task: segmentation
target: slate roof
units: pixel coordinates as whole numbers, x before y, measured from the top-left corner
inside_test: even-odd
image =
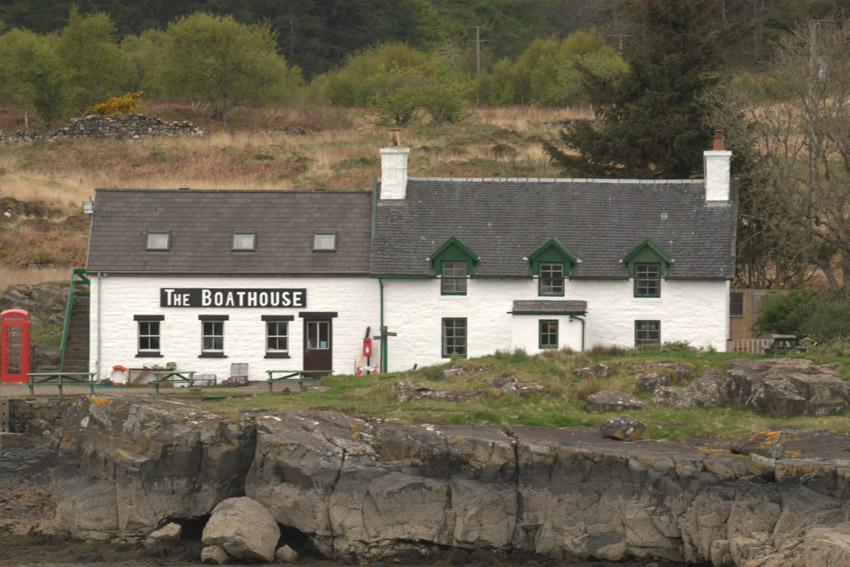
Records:
[[[513,303],[512,314],[582,314],[587,312],[587,302],[576,300],[515,300]]]
[[[168,190],[122,189],[97,189],[86,269],[91,272],[233,274],[369,274],[371,192],[305,191]],[[171,251],[145,251],[147,232],[171,231]],[[256,232],[256,252],[236,252],[232,251],[232,232]],[[336,252],[313,252],[313,234],[318,233],[337,233]]]
[[[728,278],[733,275],[736,208],[734,190],[730,205],[706,205],[702,180],[667,181],[567,180],[462,180],[409,178],[406,199],[379,201],[377,211],[377,231],[372,253],[372,273],[376,275],[428,276],[434,274],[429,256],[453,235],[480,257],[472,276],[529,276],[530,265],[526,258],[553,236],[580,261],[574,267],[571,275],[578,277],[627,277],[626,266],[619,261],[647,237],[673,258],[668,270],[668,278]]]

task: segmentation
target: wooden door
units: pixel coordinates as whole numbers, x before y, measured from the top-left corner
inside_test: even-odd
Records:
[[[320,371],[311,374],[315,376],[322,376],[330,373],[332,369],[333,352],[332,319],[304,318],[304,371],[313,370]]]

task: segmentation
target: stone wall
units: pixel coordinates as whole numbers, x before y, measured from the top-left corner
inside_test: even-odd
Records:
[[[53,131],[46,135],[38,131],[18,131],[8,136],[3,136],[0,131],[0,139],[7,142],[28,141],[63,138],[81,138],[134,139],[154,137],[173,137],[202,136],[204,132],[187,121],[166,122],[158,118],[132,113],[110,116],[90,115],[71,119],[71,123],[63,128]]]

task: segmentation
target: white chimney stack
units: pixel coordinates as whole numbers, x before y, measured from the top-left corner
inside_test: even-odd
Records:
[[[732,152],[724,149],[723,130],[715,130],[713,150],[704,151],[705,198],[706,202],[728,202],[730,198],[730,185],[731,181],[730,170],[730,165]]]
[[[391,128],[390,133],[390,147],[380,148],[381,160],[381,185],[380,200],[397,199],[405,199],[406,195],[409,148],[399,147],[399,128]]]

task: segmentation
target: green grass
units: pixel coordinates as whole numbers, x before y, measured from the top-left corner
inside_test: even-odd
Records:
[[[506,428],[515,425],[573,428],[597,427],[613,413],[586,413],[583,399],[591,391],[601,388],[635,393],[646,405],[646,409],[627,412],[648,424],[647,437],[653,439],[669,438],[683,440],[694,437],[726,437],[783,426],[808,430],[819,429],[850,433],[850,409],[825,417],[774,418],[739,408],[724,407],[684,409],[671,406],[655,406],[649,400],[649,392],[635,392],[634,379],[641,371],[632,368],[632,364],[646,360],[690,363],[695,369],[680,385],[684,385],[702,375],[710,368],[722,370],[725,360],[742,358],[742,354],[689,351],[629,351],[597,349],[582,353],[551,351],[531,357],[522,351],[505,352],[462,362],[465,366],[487,365],[487,370],[464,373],[453,379],[440,379],[440,371],[457,361],[407,372],[405,377],[417,387],[478,393],[467,401],[425,400],[399,402],[391,384],[405,379],[402,373],[356,376],[330,376],[322,379],[320,385],[328,389],[322,392],[312,391],[297,395],[266,394],[247,399],[229,399],[207,403],[209,410],[233,414],[244,408],[263,408],[269,412],[307,410],[332,410],[360,417],[379,416],[398,423],[439,422],[462,424],[489,424]],[[549,387],[549,393],[524,398],[514,394],[501,396],[496,389],[486,384],[485,379],[494,376],[513,376],[522,385],[541,384]],[[608,364],[612,376],[595,380],[593,387],[588,388],[588,381],[574,376],[572,370],[601,363]],[[815,355],[816,363],[837,362],[850,363],[850,356]],[[845,366],[841,375],[846,381],[850,367]]]

